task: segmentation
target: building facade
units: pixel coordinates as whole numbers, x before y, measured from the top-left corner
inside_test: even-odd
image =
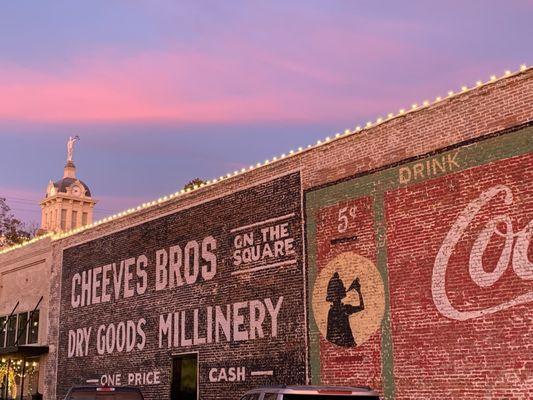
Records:
[[[41,208],[41,231],[46,232],[63,232],[68,231],[88,225],[93,222],[93,209],[97,201],[92,198],[90,189],[85,183],[76,177],[76,168],[73,160],[69,160],[64,168],[63,178],[55,182],[50,181],[47,187],[44,199],[40,202]]]
[[[74,143],[80,139],[70,137],[67,147],[67,162],[64,168],[63,178],[55,182],[50,181],[41,204],[42,212],[41,224],[38,237],[25,246],[18,246],[10,251],[0,250],[0,399],[39,399],[44,393],[44,398],[49,398],[50,385],[47,377],[50,370],[55,370],[55,358],[52,364],[48,356],[49,350],[55,351],[54,346],[49,346],[48,338],[57,336],[57,326],[49,323],[50,292],[57,293],[56,289],[50,286],[55,267],[52,262],[52,234],[80,228],[92,223],[93,206],[97,203],[91,196],[90,188],[76,177],[76,168],[72,159]],[[52,302],[52,308],[57,302],[56,298]]]
[[[51,238],[46,238],[32,244],[0,256],[0,398],[5,399],[20,398],[21,394],[28,400],[33,395],[45,392],[45,366],[47,362],[49,327],[48,319],[51,267]]]
[[[303,150],[297,151],[192,190],[166,197],[109,218],[86,229],[55,235],[51,243],[50,305],[48,315],[48,353],[44,381],[47,399],[60,399],[72,385],[89,383],[139,385],[148,399],[173,398],[189,393],[203,399],[237,399],[246,389],[264,384],[295,383],[373,386],[387,399],[470,398],[529,398],[533,385],[532,334],[532,285],[533,148],[533,69],[523,71],[397,115]]]

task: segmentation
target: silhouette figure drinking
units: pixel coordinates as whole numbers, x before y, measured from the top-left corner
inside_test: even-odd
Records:
[[[331,342],[339,346],[348,347],[355,347],[356,343],[349,323],[349,316],[364,310],[364,303],[361,291],[361,286],[358,278],[355,279],[347,290],[346,290],[343,282],[336,271],[328,283],[326,301],[332,303],[328,312],[327,325],[327,332],[326,339]],[[346,297],[346,293],[351,290],[357,291],[359,298],[359,305],[355,306],[350,304],[344,304],[341,300]]]

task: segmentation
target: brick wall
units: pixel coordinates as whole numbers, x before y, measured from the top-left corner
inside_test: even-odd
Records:
[[[58,371],[50,370],[48,382],[59,382],[59,395],[76,379],[110,370],[115,365],[121,371],[125,362],[150,369],[157,363],[168,378],[159,386],[145,389],[149,399],[168,392],[169,358],[177,349],[156,349],[147,344],[146,359],[137,354],[98,358],[91,354],[86,374],[69,374],[75,363],[68,356],[68,330],[102,324],[100,313],[91,311],[101,308],[115,320],[140,318],[145,309],[150,319],[170,311],[168,290],[109,305],[92,305],[69,311],[71,297],[65,285],[71,285],[73,273],[146,252],[153,255],[157,249],[215,231],[227,244],[230,227],[294,213],[290,232],[296,239],[297,268],[288,270],[306,277],[299,283],[273,281],[275,290],[253,280],[241,282],[224,295],[206,292],[200,288],[171,292],[206,306],[212,301],[224,304],[250,300],[252,294],[293,292],[294,312],[281,322],[286,336],[260,344],[199,348],[201,388],[217,388],[205,395],[223,399],[235,387],[239,392],[259,381],[249,381],[244,384],[207,382],[210,368],[221,368],[223,358],[234,355],[249,369],[256,367],[251,360],[281,368],[281,374],[261,378],[266,382],[302,382],[306,374],[310,382],[340,384],[372,384],[387,398],[440,398],[445,395],[467,398],[501,397],[506,389],[519,396],[528,385],[533,364],[527,358],[531,337],[530,276],[527,262],[518,276],[511,265],[494,285],[478,287],[469,274],[469,252],[485,223],[503,213],[512,221],[514,235],[524,230],[531,219],[531,156],[532,130],[526,126],[533,120],[533,70],[527,71],[392,120],[358,134],[350,135],[150,208],[54,242],[52,283],[50,320],[61,326],[59,335],[50,335],[51,350],[57,346],[59,354],[51,352],[49,359],[58,361]],[[505,204],[502,191],[476,219],[451,255],[443,280],[434,264],[447,234],[465,206],[496,185],[505,185],[513,193],[513,204]],[[295,179],[294,171],[299,171],[299,183],[268,197],[274,202],[245,194],[275,186],[278,181]],[[502,245],[498,235],[488,243],[482,259],[487,272],[495,268]],[[479,312],[513,300],[517,295],[523,303],[470,318],[451,312],[444,298],[459,312]],[[294,377],[280,359],[285,348],[295,353]],[[531,250],[515,251],[518,235],[512,242],[512,254],[531,254]],[[296,199],[302,197],[305,213],[300,213]],[[220,247],[222,259],[227,259],[230,250]],[[305,243],[300,243],[299,229],[305,229]],[[202,219],[208,215],[218,215],[215,222]],[[154,327],[147,321],[147,337]],[[283,199],[293,195],[287,205]]]
[[[205,399],[227,399],[255,386],[270,383],[304,383],[306,358],[303,286],[300,180],[297,172],[212,201],[64,250],[59,341],[58,395],[64,395],[69,387],[94,379],[103,383],[102,374],[114,379],[120,373],[122,384],[130,383],[131,374],[153,374],[140,383],[147,398],[165,398],[170,394],[172,356],[198,352],[200,396]],[[240,368],[243,376],[238,379],[231,376],[230,368]],[[91,285],[90,293],[83,292],[83,281]],[[110,280],[103,290],[104,275]],[[176,266],[176,273],[171,272],[172,265]]]
[[[376,388],[387,398],[406,399],[421,398],[526,398],[530,395],[533,366],[530,355],[531,329],[531,289],[533,248],[529,245],[533,213],[533,126],[524,126],[455,146],[388,168],[306,192],[307,240],[309,291],[311,376],[314,383],[343,384],[367,384]],[[343,287],[337,307],[334,300],[334,273],[340,275]],[[361,296],[349,286],[355,279],[359,280]],[[339,314],[350,324],[342,332]],[[346,343],[338,338],[355,336],[355,343]],[[363,303],[364,310],[356,310]]]
[[[423,397],[426,391],[444,394],[458,398],[526,398],[531,395],[533,367],[530,344],[533,339],[531,309],[533,271],[528,260],[533,259],[533,248],[521,245],[531,226],[533,203],[533,154],[529,152],[393,191],[386,193],[388,267],[389,275],[396,398],[406,399]],[[512,374],[513,380],[498,381],[507,374]],[[533,134],[531,127],[528,136]]]
[[[50,290],[48,278],[52,268],[51,245],[50,239],[46,238],[35,242],[18,250],[0,255],[0,316],[9,315],[17,304],[14,315],[24,312],[30,312],[39,304],[39,322],[38,345],[47,346],[50,335],[50,330],[54,328],[49,322],[47,317],[49,309],[49,298]],[[38,358],[39,364],[38,386],[41,392],[48,386],[45,381],[46,374],[42,372],[47,370],[49,363],[49,356],[45,354]],[[26,381],[25,386],[29,387]],[[3,354],[2,358],[7,357]]]
[[[524,73],[472,91],[436,104],[425,109],[399,117],[356,135],[342,138],[303,155],[302,181],[305,188],[314,187],[398,162],[458,143],[520,125],[533,119],[533,69]]]

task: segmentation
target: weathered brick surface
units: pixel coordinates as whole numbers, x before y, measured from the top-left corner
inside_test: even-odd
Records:
[[[367,258],[373,263],[376,264],[375,228],[373,218],[373,201],[371,197],[363,197],[353,201],[342,201],[336,205],[324,208],[317,214],[317,273],[321,274],[329,263],[342,254],[352,252]],[[354,340],[358,346],[349,348],[338,346],[328,341],[323,335],[319,335],[319,346],[321,358],[320,368],[321,382],[325,384],[358,385],[367,385],[377,389],[381,389],[381,334],[379,331],[370,338],[355,334]],[[352,280],[361,277],[356,274],[350,276],[351,270],[345,275],[349,280],[343,282],[347,289]],[[316,293],[317,299],[312,300],[316,302],[324,302],[327,296],[327,291]],[[343,299],[344,303],[358,304],[358,298],[349,299],[351,293],[347,293],[347,298]],[[368,291],[367,287],[362,287],[363,297]],[[367,322],[360,319],[353,324],[363,324]],[[371,306],[367,297],[366,301],[367,309]],[[331,278],[331,274],[326,274],[325,279]],[[357,314],[349,319],[358,318]],[[335,267],[336,272],[341,272]]]
[[[518,395],[531,375],[531,312],[531,302],[471,321],[458,322],[439,313],[433,301],[427,275],[433,270],[437,248],[459,211],[487,185],[513,181],[515,211],[509,214],[514,226],[521,230],[531,219],[531,159],[524,153],[500,153],[497,145],[489,152],[475,150],[506,129],[525,125],[533,120],[533,69],[363,131],[257,169],[75,235],[54,242],[50,313],[50,354],[47,381],[52,385],[58,378],[62,391],[76,378],[65,369],[77,368],[62,355],[66,351],[65,332],[58,338],[52,324],[64,324],[58,313],[61,284],[71,278],[59,274],[71,274],[71,268],[93,268],[106,253],[94,252],[94,246],[119,254],[135,243],[151,243],[150,235],[141,238],[140,232],[162,216],[165,221],[183,220],[182,234],[191,237],[209,228],[181,218],[197,209],[206,215],[224,215],[223,219],[259,220],[261,215],[279,215],[285,205],[265,203],[258,199],[240,198],[237,192],[256,187],[295,171],[300,171],[302,194],[299,188],[291,188],[295,196],[304,198],[306,215],[302,221],[307,233],[305,251],[298,247],[299,257],[308,261],[300,267],[307,278],[307,287],[291,284],[291,289],[308,302],[308,311],[293,314],[298,323],[286,325],[293,336],[266,344],[262,350],[270,355],[273,349],[298,348],[298,354],[304,354],[306,335],[309,341],[308,380],[319,383],[371,384],[388,398],[437,398],[462,395],[498,397],[503,390],[511,388]],[[371,311],[384,307],[381,325],[364,341],[349,349],[333,345],[321,335],[313,315],[312,298],[317,276],[335,260],[341,264],[368,266],[360,275],[363,299],[372,299],[374,291],[365,279],[380,279],[383,290],[383,304],[374,298],[374,305],[365,302],[365,310],[349,318],[362,318]],[[530,288],[530,280],[513,281],[512,286],[503,286],[513,271],[510,267],[495,287],[487,287],[479,293],[467,289],[447,292],[455,304],[474,309],[491,304],[493,288],[498,296]],[[398,184],[400,169],[445,154],[452,145],[461,153],[461,166],[422,177],[412,169],[409,183]],[[361,223],[354,234],[359,240],[330,245],[338,225],[338,211],[351,201],[363,202],[355,219]],[[256,352],[257,345],[225,348],[223,353],[200,355],[201,373],[205,378],[205,369],[227,354],[251,361],[255,357],[262,363],[271,364],[270,359]],[[62,313],[85,327],[101,318],[98,313],[90,313],[91,306],[78,315],[69,315],[63,304]],[[148,367],[156,361],[167,371],[171,350],[163,353],[147,347]],[[149,305],[135,300],[127,304],[150,310],[168,307],[166,291]],[[489,272],[500,249],[492,240],[484,258]],[[225,398],[229,384],[208,384],[204,381],[200,385],[217,388],[210,396]],[[239,288],[249,294],[264,290],[252,282],[242,282]],[[127,357],[98,359],[107,368],[124,363]],[[215,295],[199,291],[193,301],[206,305]],[[92,249],[91,262],[77,257],[74,249]],[[462,275],[455,275],[447,284],[468,282],[463,258]],[[527,131],[520,147],[530,154],[531,131]],[[240,206],[224,214],[218,204],[227,204],[228,199]],[[473,242],[466,240],[459,247],[464,257]],[[302,381],[303,366],[299,363],[293,381]],[[58,377],[52,361],[57,358],[56,348],[60,348]],[[352,290],[345,303],[359,304]],[[120,309],[116,319],[134,312]],[[350,252],[361,258],[337,258]],[[132,352],[131,363],[144,362]],[[308,335],[301,331],[307,319],[309,323]],[[63,287],[62,294],[63,303],[70,301]],[[364,271],[377,269],[377,274],[365,276]],[[245,206],[261,202],[260,210]],[[276,282],[282,291],[288,290],[284,282]],[[68,248],[63,254],[71,259],[62,264],[63,248]],[[285,375],[272,381],[290,381]],[[121,237],[119,244],[107,238]],[[408,223],[408,214],[417,217]],[[481,373],[471,368],[479,364]],[[464,392],[465,387],[474,387],[471,392]],[[137,232],[129,238],[125,232]],[[149,389],[154,397],[158,389]],[[351,283],[343,277],[345,287]]]
[[[229,399],[242,393],[248,388],[274,381],[284,383],[305,383],[305,328],[303,292],[301,211],[299,174],[294,173],[201,205],[148,222],[65,250],[63,258],[62,292],[59,336],[58,395],[62,396],[71,385],[84,384],[87,379],[101,379],[102,374],[120,374],[124,385],[130,373],[156,371],[160,372],[160,384],[142,384],[144,394],[151,399],[166,398],[170,392],[172,355],[198,351],[200,396],[205,399]],[[146,258],[141,268],[137,264],[132,267],[131,288],[147,287],[146,291],[128,296],[126,287],[122,286],[116,299],[113,269],[109,273],[110,283],[106,291],[111,297],[107,303],[73,306],[72,296],[82,295],[81,282],[74,286],[76,274],[114,263],[118,272],[121,260],[135,258],[136,263],[143,254]],[[179,251],[182,267],[174,286],[157,290],[157,252],[163,248],[171,259],[170,247],[181,246]],[[146,339],[137,331],[135,343],[140,346],[128,351],[117,344],[113,347],[109,325],[129,321],[137,325],[142,318],[146,322],[142,327]],[[241,250],[242,264],[233,257],[243,235],[253,235],[253,250],[266,256],[245,265],[245,250]],[[68,352],[69,335],[83,328],[92,329],[88,344],[79,355]],[[179,327],[179,343],[173,342],[176,325],[171,314],[172,332],[160,338],[161,315],[167,322],[168,314],[179,312],[178,326],[186,325],[185,332]],[[213,377],[220,377],[220,368],[245,367],[243,381],[229,382],[224,378],[219,382],[212,382]],[[215,307],[219,306],[227,318],[230,304],[231,338],[226,338],[226,334],[215,323]],[[105,353],[98,352],[99,336],[107,341]],[[268,308],[268,302],[279,307],[275,321]],[[198,266],[195,272],[193,259],[195,242],[198,247]],[[273,376],[251,375],[257,371],[272,371]],[[259,268],[242,274],[233,274],[247,268]],[[251,301],[261,303],[251,312]],[[276,229],[281,229],[272,235],[263,229]],[[195,328],[194,310],[198,310],[198,321]],[[100,297],[103,292],[101,287],[94,292]],[[256,320],[258,328],[252,329],[252,319]],[[237,338],[238,331],[243,332],[246,337]],[[235,303],[240,303],[240,311],[235,311]],[[199,337],[197,343],[188,343],[195,337]],[[107,327],[99,333],[98,328],[103,325]],[[146,278],[142,277],[140,270],[145,270]],[[281,220],[265,222],[274,218]]]
[[[523,74],[442,102],[423,110],[405,115],[354,136],[340,139],[318,149],[304,154],[302,162],[302,181],[305,188],[313,187],[397,162],[471,139],[516,126],[533,119],[533,69]]]
[[[35,308],[42,296],[39,306],[40,318],[38,344],[47,345],[49,335],[56,326],[49,323],[47,316],[49,312],[49,300],[50,290],[48,278],[53,264],[51,257],[51,244],[49,238],[45,238],[17,250],[0,255],[0,315],[4,316],[10,314],[17,303],[18,305],[15,312],[29,312]],[[40,370],[47,370],[50,362],[50,355],[44,354],[38,358]],[[47,375],[40,373],[39,378],[39,390],[50,387],[46,381]],[[2,358],[7,357],[3,354]]]
[[[533,372],[531,290],[533,246],[523,248],[520,242],[532,225],[533,211],[533,153],[474,168],[388,193],[386,200],[390,290],[396,386],[398,399],[425,398],[438,398],[442,395],[458,398],[531,398]],[[463,232],[456,235],[456,243],[448,261],[440,263],[437,256],[451,241],[445,239],[468,205],[492,191],[494,197],[481,206],[479,212],[471,211],[464,216],[472,219]],[[484,232],[489,235],[487,247],[474,245],[484,237]],[[444,282],[436,283],[439,267],[444,269]],[[506,373],[512,375],[515,381],[498,382]],[[483,264],[476,273],[473,260],[477,256]],[[446,316],[435,307],[439,303],[449,311]],[[529,300],[516,305],[512,303],[529,294]],[[443,286],[443,298],[433,284]],[[484,228],[491,225],[494,220],[496,232]],[[443,304],[447,297],[450,307]]]
[[[306,201],[309,292],[311,377],[313,382],[361,384],[371,384],[387,398],[407,399],[472,398],[531,398],[533,362],[531,355],[532,328],[531,305],[533,300],[531,263],[533,249],[530,245],[533,213],[533,126],[524,126],[441,151],[379,171],[308,191]],[[357,306],[361,301],[348,288],[352,279],[359,278],[365,309],[348,318],[351,332],[355,334],[356,344],[344,347],[331,338],[321,328],[321,305],[329,301],[329,287],[334,271],[341,275],[346,291],[341,303],[347,308]],[[365,325],[374,327],[370,336],[361,341],[356,339]],[[380,271],[382,282],[371,274],[376,268]],[[383,293],[385,300],[385,313],[378,299]]]

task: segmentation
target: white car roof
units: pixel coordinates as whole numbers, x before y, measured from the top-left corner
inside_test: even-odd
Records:
[[[269,393],[294,394],[328,394],[327,391],[332,393],[337,391],[340,396],[345,395],[377,395],[377,393],[368,387],[335,386],[320,386],[304,385],[300,386],[296,385],[281,385],[279,386],[267,386],[256,388],[245,393],[247,394],[269,392]]]

